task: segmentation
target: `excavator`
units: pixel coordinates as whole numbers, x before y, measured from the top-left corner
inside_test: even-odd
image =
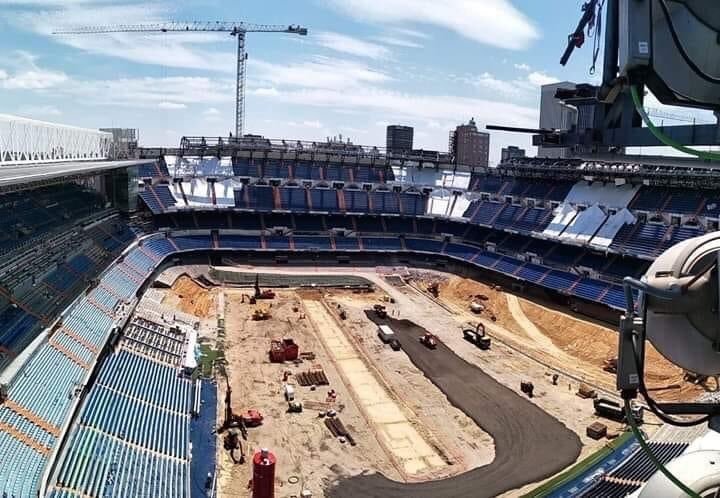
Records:
[[[259,274],[256,274],[256,277],[254,287],[255,292],[254,293],[254,300],[264,300],[273,299],[277,296],[272,290],[268,289],[261,291],[259,284]]]
[[[249,410],[243,415],[234,414],[232,407],[232,391],[227,374],[223,371],[226,382],[226,390],[224,402],[225,410],[223,424],[216,430],[219,434],[227,431],[223,441],[224,448],[229,452],[234,463],[244,464],[245,460],[245,455],[242,443],[242,439],[247,440],[247,427],[255,427],[262,424],[263,417],[258,410]]]

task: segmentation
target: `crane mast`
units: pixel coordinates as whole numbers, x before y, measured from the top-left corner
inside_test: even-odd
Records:
[[[125,25],[86,26],[71,29],[54,31],[53,34],[60,35],[89,35],[115,33],[128,33],[207,32],[226,32],[237,38],[236,91],[235,100],[235,137],[242,137],[244,129],[245,93],[246,66],[247,54],[245,47],[245,41],[246,33],[255,32],[281,33],[307,36],[308,29],[297,25],[275,25],[253,24],[242,22],[230,22],[218,21],[214,22],[198,21],[184,22],[170,21],[157,23]]]

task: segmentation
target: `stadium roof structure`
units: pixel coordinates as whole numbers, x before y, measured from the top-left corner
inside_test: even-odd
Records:
[[[107,161],[75,161],[48,163],[15,165],[3,166],[0,170],[0,193],[15,190],[23,190],[27,188],[34,188],[39,183],[50,183],[56,180],[67,180],[67,178],[92,176],[109,170],[122,169],[154,161],[146,159],[139,160]]]

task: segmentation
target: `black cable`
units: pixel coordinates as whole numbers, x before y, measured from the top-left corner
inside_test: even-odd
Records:
[[[644,379],[644,375],[639,375],[638,389],[652,413],[665,423],[680,427],[691,427],[706,423],[710,420],[710,416],[708,415],[690,421],[680,420],[674,418],[662,412],[658,404],[650,395],[647,390]],[[633,340],[632,347],[633,356],[635,363],[635,367],[638,372],[644,372],[644,361],[639,357],[639,353]],[[644,333],[640,340],[645,341]]]
[[[594,75],[596,71],[596,64],[600,50],[600,41],[602,33],[602,9],[606,0],[602,0],[598,5],[597,10],[594,33],[591,34],[591,29],[588,29],[588,37],[593,37],[593,47],[592,64],[589,70],[589,75]]]
[[[670,12],[666,0],[658,0],[669,28],[674,43],[680,54],[690,68],[701,78],[713,84],[720,84],[720,79],[712,76],[706,73],[699,67],[695,63],[689,56],[681,42],[673,24]]]

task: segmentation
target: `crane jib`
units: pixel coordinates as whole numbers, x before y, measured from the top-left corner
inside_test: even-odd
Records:
[[[244,104],[245,68],[247,56],[244,39],[246,33],[257,32],[279,33],[294,34],[304,36],[308,34],[307,28],[297,25],[274,25],[252,24],[242,22],[210,21],[193,21],[189,22],[171,21],[170,22],[126,25],[83,26],[71,29],[54,31],[53,35],[80,35],[118,33],[145,33],[158,32],[162,33],[175,32],[228,32],[232,35],[238,37],[236,94],[236,111],[235,136],[240,138],[243,134],[244,122]]]

